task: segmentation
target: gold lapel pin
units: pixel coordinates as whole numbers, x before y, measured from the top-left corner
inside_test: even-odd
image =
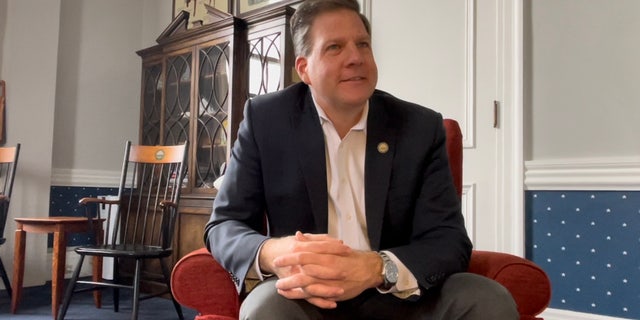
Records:
[[[377,146],[377,148],[378,152],[384,154],[388,152],[389,150],[389,145],[385,142],[380,142]]]

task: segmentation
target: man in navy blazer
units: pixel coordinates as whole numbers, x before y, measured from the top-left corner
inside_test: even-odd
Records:
[[[279,92],[256,97],[248,101],[223,182],[214,202],[214,210],[205,230],[206,245],[215,257],[234,277],[239,292],[244,292],[246,280],[255,279],[260,283],[249,292],[241,307],[241,319],[518,319],[515,304],[505,289],[489,279],[466,273],[472,246],[466,232],[458,198],[448,165],[442,116],[433,110],[401,100],[376,89],[377,71],[370,44],[370,27],[355,0],[307,0],[300,5],[292,19],[292,29],[298,75],[303,81]]]

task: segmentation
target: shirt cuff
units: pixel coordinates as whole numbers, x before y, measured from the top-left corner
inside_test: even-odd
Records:
[[[263,243],[259,248],[254,259],[253,267],[248,270],[247,277],[249,279],[254,279],[262,281],[268,278],[273,276],[273,274],[266,274],[262,272],[260,266],[259,261],[259,257],[262,247],[265,244]]]

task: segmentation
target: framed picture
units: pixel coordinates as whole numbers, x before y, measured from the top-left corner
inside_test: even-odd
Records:
[[[232,14],[232,0],[174,0],[173,3],[172,18],[176,17],[181,11],[187,11],[189,14],[189,22],[186,28],[192,28],[201,26],[212,22],[212,18],[209,12],[213,9]]]
[[[268,9],[287,5],[302,1],[300,0],[235,0],[235,6],[234,11],[236,16],[246,16],[256,12],[256,10],[261,9]]]

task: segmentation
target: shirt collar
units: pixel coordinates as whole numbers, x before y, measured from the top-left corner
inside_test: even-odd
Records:
[[[360,119],[350,130],[366,130],[367,119],[369,108],[369,100],[367,100]],[[315,98],[312,93],[312,99],[320,119],[321,125],[327,122],[332,123],[322,108],[317,103]]]

